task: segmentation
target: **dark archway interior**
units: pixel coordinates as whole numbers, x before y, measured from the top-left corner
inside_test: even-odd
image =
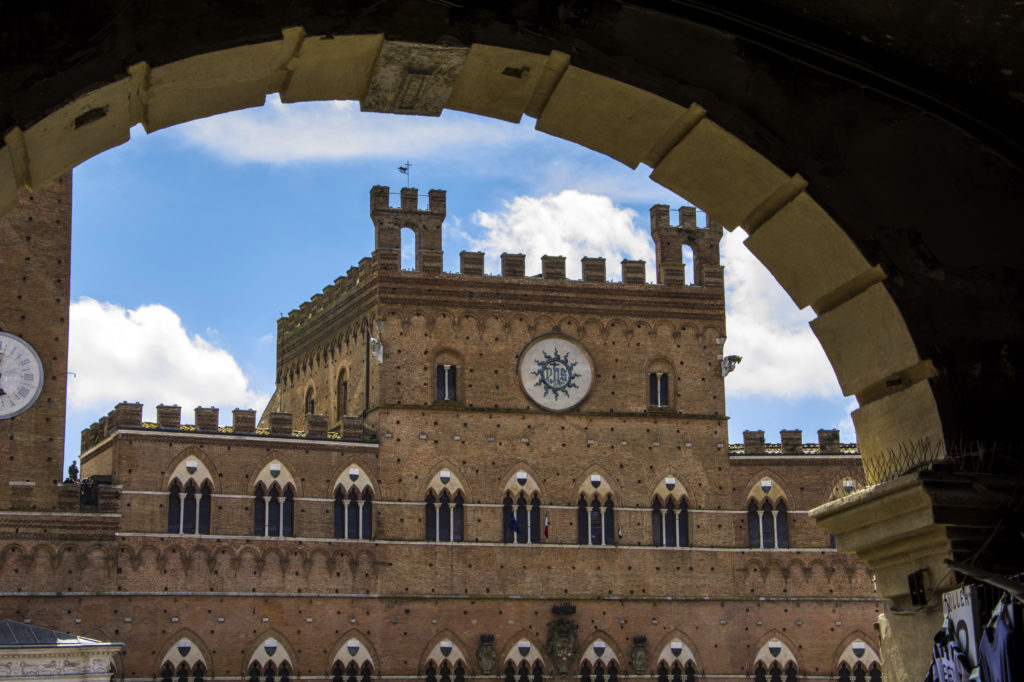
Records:
[[[960,7],[916,1],[893,4],[876,0],[815,3],[793,0],[732,3],[727,11],[702,2],[457,2],[397,0],[326,3],[310,0],[222,5],[199,0],[102,2],[56,6],[34,3],[6,4],[0,43],[0,129],[26,128],[78,95],[123,77],[128,66],[141,61],[157,66],[205,52],[279,38],[283,27],[303,26],[309,34],[383,33],[390,39],[449,45],[489,44],[542,53],[555,49],[567,52],[575,65],[629,83],[684,105],[698,101],[716,121],[785,171],[808,179],[811,194],[851,236],[864,255],[888,274],[885,284],[905,318],[920,355],[933,360],[940,374],[932,380],[948,440],[1015,443],[1024,334],[1021,317],[1020,216],[1024,214],[1024,147],[1018,122],[1024,119],[1024,8],[1012,2],[983,2]]]

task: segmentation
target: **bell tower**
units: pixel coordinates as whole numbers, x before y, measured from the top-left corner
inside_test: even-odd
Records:
[[[390,188],[385,186],[374,186],[370,192],[370,214],[375,227],[375,250],[372,257],[380,270],[397,270],[401,268],[401,233],[403,228],[411,228],[415,234],[416,244],[415,267],[419,272],[441,272],[443,264],[442,235],[442,224],[446,216],[446,192],[442,190],[429,190],[428,195],[428,209],[423,211],[418,208],[418,188],[402,188],[400,194],[400,208],[391,208],[389,200]]]
[[[43,373],[41,392],[28,409],[8,418],[0,417],[0,510],[56,509],[57,485],[62,479],[67,377],[72,176],[68,173],[42,189],[20,191],[18,205],[0,220],[0,291],[0,331],[18,337],[33,348],[41,361]]]

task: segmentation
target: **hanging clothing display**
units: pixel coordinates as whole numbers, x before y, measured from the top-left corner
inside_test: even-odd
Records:
[[[950,620],[947,618],[941,630],[935,635],[931,666],[924,682],[968,682],[970,675],[970,668],[969,663],[955,636],[955,631]]]
[[[1024,682],[1024,654],[1010,622],[1008,607],[1001,601],[997,607],[989,624],[982,631],[979,641],[978,649],[980,678],[981,682]]]

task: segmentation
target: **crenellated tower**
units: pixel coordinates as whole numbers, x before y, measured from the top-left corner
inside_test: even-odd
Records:
[[[375,248],[373,259],[380,270],[401,270],[401,234],[403,227],[414,230],[416,247],[415,264],[416,270],[422,272],[441,272],[443,264],[442,233],[442,224],[446,216],[446,192],[442,190],[429,190],[428,195],[428,209],[423,211],[418,208],[418,188],[402,188],[400,192],[400,208],[391,208],[389,199],[390,187],[377,185],[372,188],[370,194],[370,214],[375,227]]]
[[[685,265],[683,260],[682,247],[687,246],[692,248],[694,265],[693,284],[698,286],[715,287],[724,286],[723,273],[719,258],[719,243],[722,237],[722,227],[708,215],[706,228],[698,228],[696,218],[696,208],[692,206],[679,207],[679,225],[670,225],[670,206],[661,204],[652,206],[650,210],[652,236],[656,250],[657,283],[682,286],[686,282]]]

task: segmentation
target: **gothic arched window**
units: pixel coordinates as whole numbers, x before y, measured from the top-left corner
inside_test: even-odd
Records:
[[[161,671],[161,682],[173,682],[173,676],[174,672],[172,667],[171,667],[170,663],[165,663]]]
[[[759,661],[756,666],[754,674],[754,682],[767,682],[766,670],[763,664]]]
[[[510,543],[515,540],[514,523],[513,525],[514,514],[512,497],[510,492],[507,491],[503,503],[502,526],[502,537],[504,543]]]
[[[784,499],[780,499],[776,504],[775,515],[775,527],[776,547],[781,548],[789,548],[788,517],[786,504]]]
[[[176,480],[171,485],[169,493],[168,506],[168,533],[180,533],[181,523],[181,509],[180,488]]]
[[[341,421],[347,413],[348,391],[348,379],[347,370],[344,369],[339,373],[337,382],[336,409],[336,420]]]
[[[437,514],[436,499],[432,491],[427,494],[425,510],[425,538],[428,542],[437,540]]]
[[[304,414],[315,414],[315,393],[313,388],[309,387],[306,392],[304,402]]]

